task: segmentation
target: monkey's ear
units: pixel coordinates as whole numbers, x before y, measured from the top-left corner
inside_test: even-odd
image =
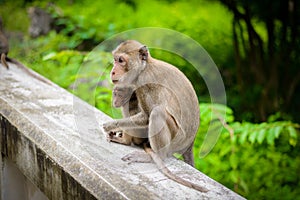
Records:
[[[140,59],[144,61],[146,61],[148,58],[148,48],[145,46],[144,46],[140,48],[139,51]]]

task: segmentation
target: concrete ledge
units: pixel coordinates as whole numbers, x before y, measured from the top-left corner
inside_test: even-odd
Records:
[[[158,171],[155,165],[151,163],[139,163],[129,165],[121,160],[124,155],[140,149],[107,142],[98,125],[111,119],[101,112],[54,84],[47,84],[27,75],[24,71],[11,64],[9,71],[0,65],[0,125],[1,164],[7,159],[12,161],[29,180],[35,185],[50,199],[175,199],[243,199],[243,198],[195,169],[178,160],[172,158],[166,159],[166,165],[175,173],[183,178],[204,186],[211,191],[207,193],[202,193],[178,184],[168,179]],[[2,169],[1,182],[5,182]]]

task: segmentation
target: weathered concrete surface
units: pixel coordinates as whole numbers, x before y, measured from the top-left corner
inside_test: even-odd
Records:
[[[166,159],[166,165],[175,173],[183,178],[204,186],[211,191],[207,193],[201,193],[172,181],[159,172],[153,163],[138,163],[129,165],[121,160],[124,155],[140,149],[107,142],[98,125],[110,119],[110,118],[91,106],[54,84],[49,85],[29,76],[15,66],[11,65],[11,69],[7,70],[0,64],[0,98],[1,148],[2,156],[13,161],[27,178],[31,180],[49,199],[171,199],[244,199],[205,175],[182,162],[172,158]]]
[[[13,162],[5,158],[2,161],[2,169],[1,194],[1,199],[6,200],[48,200],[48,198],[25,176]]]

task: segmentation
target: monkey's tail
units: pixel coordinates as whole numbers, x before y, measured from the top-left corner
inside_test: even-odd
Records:
[[[159,168],[160,171],[166,176],[176,182],[183,185],[194,189],[201,192],[208,192],[209,190],[203,187],[185,180],[171,172],[165,165],[163,161],[159,156],[158,154],[153,151],[150,147],[149,148],[145,142],[144,146],[144,150],[148,153]]]
[[[10,61],[11,62],[17,66],[19,68],[29,75],[36,79],[49,85],[52,85],[52,83],[45,78],[41,76],[35,72],[30,70],[25,66],[21,63],[15,59],[7,57],[6,56],[6,60]]]
[[[8,70],[9,68],[9,67],[6,61],[6,54],[5,53],[1,53],[1,61],[2,65],[4,65]]]

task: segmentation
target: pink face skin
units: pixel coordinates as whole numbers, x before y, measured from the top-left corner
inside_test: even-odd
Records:
[[[114,84],[116,84],[123,75],[128,71],[127,66],[127,61],[124,55],[117,55],[115,56],[114,57],[114,65],[111,71],[110,76],[111,79]]]

